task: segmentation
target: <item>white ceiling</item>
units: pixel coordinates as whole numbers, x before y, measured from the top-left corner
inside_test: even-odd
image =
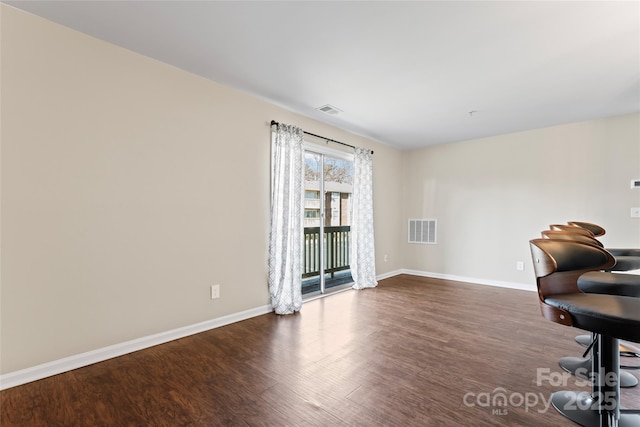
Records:
[[[284,1],[232,2],[214,1],[4,1],[12,5],[96,37],[254,95],[304,115],[402,149],[408,149],[640,111],[640,2],[636,1],[510,1],[424,1],[420,2],[378,1]],[[315,109],[329,103],[344,112],[333,117]]]

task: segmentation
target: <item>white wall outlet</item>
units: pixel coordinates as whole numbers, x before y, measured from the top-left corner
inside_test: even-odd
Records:
[[[524,269],[524,262],[522,261],[517,261],[516,265],[516,269],[519,271],[523,271]]]
[[[211,294],[211,299],[215,299],[220,298],[220,285],[218,284],[214,285],[211,285],[211,290],[210,288]]]
[[[633,218],[640,218],[640,207],[632,207],[630,211],[630,217]]]
[[[386,253],[383,258],[384,262],[387,262],[388,260],[388,256]]]

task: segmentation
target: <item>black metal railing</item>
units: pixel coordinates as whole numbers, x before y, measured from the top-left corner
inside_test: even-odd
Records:
[[[350,231],[350,226],[334,226],[332,227],[324,227],[324,244],[325,268],[325,273],[330,273],[332,278],[335,272],[349,269]],[[304,227],[304,247],[303,278],[320,275],[320,227]]]

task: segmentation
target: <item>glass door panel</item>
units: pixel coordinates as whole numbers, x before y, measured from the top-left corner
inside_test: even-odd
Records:
[[[303,294],[314,292],[324,293],[329,288],[352,282],[349,264],[351,194],[353,181],[353,161],[310,151],[305,151],[304,238],[304,256],[302,282]]]

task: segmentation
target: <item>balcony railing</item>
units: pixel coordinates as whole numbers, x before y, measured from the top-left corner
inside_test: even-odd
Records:
[[[338,226],[328,227],[324,227],[324,243],[325,273],[330,273],[332,278],[335,272],[350,269],[349,257],[350,243],[350,226]],[[304,227],[304,253],[303,278],[320,275],[320,227]]]

